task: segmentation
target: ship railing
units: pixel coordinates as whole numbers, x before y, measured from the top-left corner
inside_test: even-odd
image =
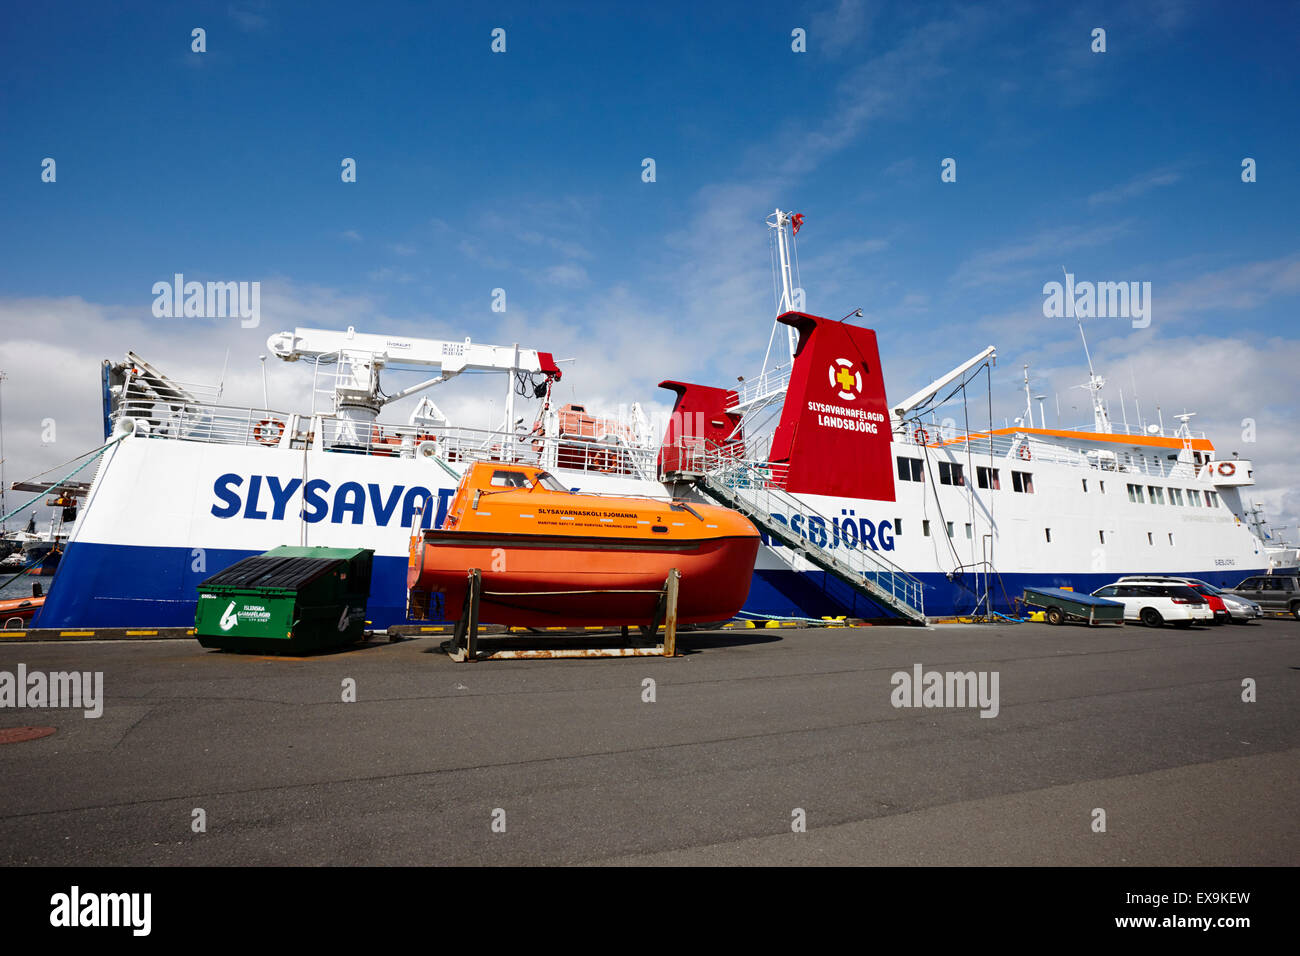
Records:
[[[1110,430],[1107,434],[1126,435],[1142,437],[1150,437],[1152,433],[1148,429],[1138,425],[1126,425],[1122,423],[1111,423]],[[1098,432],[1095,423],[1074,426],[1059,426],[1053,430],[1060,431],[1087,433],[1094,434]],[[1208,437],[1204,431],[1190,431],[1186,437],[1175,433],[1166,433],[1162,430],[1156,433],[1161,437],[1172,438],[1190,437],[1192,439],[1203,440]]]
[[[753,461],[743,457],[740,444],[718,445],[703,439],[689,438],[673,446],[667,459],[677,465],[677,471],[660,476],[666,480],[699,479],[707,490],[752,519],[772,537],[809,560],[845,580],[864,582],[869,593],[883,604],[917,621],[924,618],[923,582],[859,540],[857,525],[853,529],[852,542],[843,534],[839,519],[828,518],[786,489],[788,464]]]
[[[527,464],[553,470],[563,470],[654,479],[657,449],[632,445],[616,438],[604,443],[574,438],[441,425],[417,426],[358,422],[323,415],[320,419],[321,448],[328,451],[384,457],[437,458],[458,470],[461,463],[480,461]]]
[[[198,402],[174,405],[132,394],[119,404],[114,417],[114,425],[125,419],[133,420],[138,434],[150,437],[233,445],[276,444],[290,416],[287,412]]]
[[[1169,452],[1146,454],[1062,445],[1040,440],[1033,435],[1019,434],[989,436],[985,433],[972,433],[965,441],[955,434],[930,435],[928,440],[917,440],[914,429],[908,429],[906,434],[896,439],[922,447],[928,447],[941,459],[964,463],[968,455],[975,465],[988,467],[991,454],[993,468],[1001,467],[1008,460],[1027,469],[1031,464],[1045,462],[1098,471],[1174,479],[1196,477],[1196,468],[1193,463],[1168,459]]]
[[[394,425],[322,415],[311,418],[277,410],[203,403],[174,406],[133,395],[119,404],[113,420],[133,419],[139,436],[216,444],[294,448],[312,447],[331,453],[356,454],[377,457],[436,457],[449,464],[482,460],[524,463],[554,469],[655,480],[657,448],[634,445],[618,438],[606,442],[451,426]]]
[[[752,406],[761,404],[770,399],[784,394],[787,390],[792,370],[792,362],[768,370],[757,378],[743,382],[736,390],[737,400],[728,407],[727,411],[743,411]]]

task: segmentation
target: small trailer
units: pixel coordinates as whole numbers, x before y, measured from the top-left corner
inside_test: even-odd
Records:
[[[1023,604],[1045,608],[1044,618],[1048,624],[1059,625],[1068,620],[1082,622],[1090,625],[1124,625],[1125,607],[1123,603],[1058,588],[1024,588]]]

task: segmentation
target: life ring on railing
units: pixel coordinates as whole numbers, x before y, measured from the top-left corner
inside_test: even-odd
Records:
[[[265,419],[258,422],[253,428],[253,437],[258,443],[268,446],[278,445],[286,427],[283,422],[275,419]]]
[[[1021,459],[1027,461],[1032,460],[1032,453],[1028,444],[1024,443],[1019,448],[1016,455]]]
[[[915,444],[924,445],[929,443],[929,436],[927,431],[923,428],[917,427],[914,432],[913,437]]]
[[[1219,475],[1223,477],[1229,477],[1235,474],[1235,465],[1231,462],[1224,462],[1219,464],[1218,471]]]

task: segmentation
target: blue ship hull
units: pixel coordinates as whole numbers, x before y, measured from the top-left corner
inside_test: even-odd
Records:
[[[189,549],[72,543],[67,547],[45,604],[33,626],[42,628],[139,627],[193,627],[198,583],[255,551],[206,549],[201,560]],[[837,615],[867,618],[894,617],[828,573],[757,570],[744,611],[765,616],[817,619]],[[1012,614],[1014,601],[1026,587],[1070,587],[1085,594],[1137,570],[1100,573],[1017,573],[995,576],[992,586],[993,610]],[[393,556],[375,556],[367,619],[375,629],[405,623],[405,559]],[[930,618],[970,613],[982,597],[983,582],[968,574],[954,581],[942,573],[917,574],[925,587],[925,612]],[[1189,575],[1222,587],[1232,587],[1248,576],[1266,571],[1262,568],[1205,571]]]

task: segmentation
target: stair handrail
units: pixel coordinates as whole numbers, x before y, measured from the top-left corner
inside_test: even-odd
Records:
[[[757,510],[763,502],[746,501],[740,489],[751,488],[785,505],[787,510],[809,517],[817,517],[829,527],[832,522],[813,507],[786,490],[774,472],[780,472],[782,463],[751,462],[738,453],[744,446],[738,442],[722,445],[704,438],[686,437],[678,440],[678,471],[660,477],[697,476],[720,483],[731,491],[736,499]],[[878,588],[923,615],[924,584],[917,577],[866,546],[848,549],[848,561],[788,528],[788,537],[799,542],[798,549],[808,554],[814,550],[821,553],[821,560],[844,567],[854,576],[868,579]],[[882,580],[881,575],[889,575],[889,580]],[[855,558],[862,567],[855,567]]]

